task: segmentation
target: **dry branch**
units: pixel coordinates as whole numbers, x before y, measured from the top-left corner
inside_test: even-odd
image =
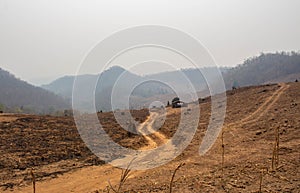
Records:
[[[176,173],[181,167],[185,165],[185,163],[181,163],[181,165],[180,163],[174,171],[170,182],[170,190],[169,188],[170,191],[168,192],[172,193],[172,189],[173,183]]]

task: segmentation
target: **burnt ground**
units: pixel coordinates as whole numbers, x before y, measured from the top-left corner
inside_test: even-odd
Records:
[[[299,192],[300,186],[300,84],[296,83],[290,83],[279,85],[270,85],[249,87],[227,92],[227,108],[225,124],[223,128],[224,134],[224,165],[222,168],[222,150],[221,135],[207,154],[203,156],[198,155],[199,147],[206,130],[210,116],[210,102],[209,98],[201,102],[201,118],[199,124],[198,130],[191,143],[185,151],[171,163],[166,166],[161,167],[148,171],[142,176],[128,180],[127,185],[124,189],[140,192],[168,192],[170,179],[175,168],[181,163],[187,163],[176,173],[176,177],[173,187],[173,192],[258,192],[260,185],[260,178],[262,173],[262,192]],[[272,158],[275,141],[275,137],[277,128],[279,132],[279,161],[277,166],[272,169]],[[167,122],[160,132],[171,137],[174,133],[174,123],[180,117],[177,113],[177,119],[174,115],[169,117],[174,120]]]
[[[169,185],[171,176],[175,168],[181,163],[186,164],[177,171],[173,186],[173,192],[259,192],[260,180],[262,175],[262,192],[299,192],[300,186],[300,83],[289,83],[287,84],[258,86],[241,88],[236,90],[227,92],[227,109],[225,123],[223,127],[224,163],[222,168],[222,147],[221,134],[208,153],[201,157],[198,153],[200,144],[205,133],[210,115],[210,102],[209,98],[200,101],[201,115],[197,132],[192,141],[185,151],[174,160],[166,165],[153,169],[141,172],[133,172],[121,191],[132,192],[169,192]],[[112,185],[117,185],[120,174],[95,157],[86,147],[79,137],[72,117],[59,117],[24,115],[1,115],[0,132],[1,139],[0,148],[1,153],[0,164],[0,183],[3,190],[20,190],[20,192],[30,192],[30,176],[28,172],[32,166],[39,181],[43,181],[37,185],[44,190],[54,188],[53,184],[57,185],[55,192],[97,192],[107,192],[106,187],[99,184],[105,184],[107,176],[114,177]],[[115,121],[112,113],[104,113],[99,115],[103,125],[107,132],[115,141],[124,146],[137,149],[148,145],[147,140],[141,136],[128,134],[125,130],[121,129]],[[181,111],[188,113],[188,108],[193,108],[193,104],[181,109],[168,109],[169,113],[163,127],[158,131],[167,138],[172,137],[177,129]],[[62,191],[59,184],[65,184],[65,178],[70,179],[92,174],[91,168],[98,164],[99,171],[102,167],[107,171],[99,174],[94,172],[96,180],[82,178],[81,188],[71,185]],[[276,131],[279,131],[279,137],[278,164],[272,168],[272,158],[275,142]],[[137,120],[143,122],[149,114],[147,110],[134,112]],[[159,144],[158,136],[151,134],[150,137]],[[73,173],[67,171],[78,171]]]
[[[27,115],[4,114],[0,116],[0,150],[1,154],[0,161],[0,185],[3,189],[12,188],[17,185],[21,185],[27,181],[31,181],[31,176],[27,174],[32,167],[38,172],[35,173],[37,180],[43,180],[49,178],[54,178],[58,175],[69,171],[87,166],[105,164],[88,149],[80,137],[75,125],[74,118],[69,116],[63,117]],[[126,147],[138,148],[145,145],[146,141],[139,135],[132,135],[127,131],[122,129],[113,116],[113,113],[99,113],[98,116],[102,124],[104,129],[113,140],[119,144]],[[131,113],[137,122],[143,122],[149,114],[148,110],[144,109],[138,111],[134,109]]]

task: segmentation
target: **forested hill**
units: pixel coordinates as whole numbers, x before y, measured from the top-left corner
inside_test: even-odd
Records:
[[[224,78],[227,88],[231,88],[233,86],[241,87],[251,85],[257,85],[276,82],[291,82],[296,80],[300,78],[300,53],[294,52],[289,53],[285,52],[275,53],[262,54],[259,56],[250,58],[244,61],[244,63],[236,67],[229,70],[224,74]]]
[[[36,113],[53,113],[53,111],[66,109],[70,107],[69,103],[61,97],[56,95],[53,93],[44,89],[31,85],[26,82],[19,79],[10,73],[0,68],[0,111],[11,112]]]
[[[146,104],[152,100],[152,97],[158,97],[164,95],[174,94],[171,88],[175,88],[184,93],[188,87],[186,83],[186,77],[192,84],[196,91],[207,91],[207,86],[206,81],[201,73],[205,73],[212,81],[216,75],[215,68],[203,67],[200,73],[199,69],[185,69],[143,76],[137,75],[121,67],[115,66],[101,73],[96,90],[95,89],[96,106],[98,110],[111,110],[110,101],[112,89],[119,77],[123,74],[122,81],[118,82],[120,95],[118,104],[118,108],[122,109],[126,100],[122,98],[123,94],[122,91],[129,90],[134,83],[143,82],[147,83],[141,84],[133,90],[132,95],[133,100],[131,106],[137,108]],[[282,52],[280,53],[269,53],[247,59],[244,63],[233,68],[224,67],[219,69],[223,75],[225,83],[227,89],[231,89],[232,86],[239,87],[279,82],[290,82],[300,78],[300,53],[292,52],[290,53]],[[42,87],[71,101],[72,96],[73,82],[76,76],[67,76],[58,79],[47,85],[43,85]],[[82,106],[86,105],[88,97],[86,94],[93,91],[92,83],[97,81],[98,75],[86,74],[88,75],[79,75],[78,78],[84,86],[80,87],[82,93],[81,100]],[[147,80],[159,80],[150,82]]]

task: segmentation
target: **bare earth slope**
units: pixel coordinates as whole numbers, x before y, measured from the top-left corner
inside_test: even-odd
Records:
[[[173,171],[181,162],[187,163],[177,172],[173,186],[173,192],[258,192],[262,173],[262,192],[299,192],[300,186],[300,83],[287,83],[289,84],[269,85],[243,88],[227,92],[228,101],[226,119],[223,129],[224,149],[224,166],[222,171],[222,148],[221,135],[207,154],[203,156],[198,155],[199,147],[207,126],[210,115],[210,104],[209,99],[201,101],[201,115],[198,130],[191,143],[181,155],[166,165],[158,168],[145,171],[134,171],[122,189],[122,191],[135,192],[168,192],[170,179]],[[25,166],[20,169],[9,166],[13,161],[5,161],[6,157],[0,159],[0,183],[2,187],[2,192],[32,192],[30,181],[30,176],[26,175],[30,167],[34,167],[34,172],[40,175],[37,184],[37,192],[105,192],[109,179],[113,186],[117,184],[122,171],[109,165],[97,165],[89,161],[88,157],[92,157],[91,153],[86,153],[78,158],[60,158],[56,161],[41,164],[39,158],[34,165]],[[176,131],[181,110],[188,114],[187,108],[182,109],[168,109],[166,122],[160,130],[144,138],[134,136],[130,138],[123,132],[119,131],[119,137],[124,138],[118,143],[137,149],[144,149],[153,148],[166,142]],[[20,130],[19,125],[13,124],[14,127],[5,127],[5,124],[11,124],[21,119],[23,115],[0,115],[1,125],[0,131],[1,141],[1,154],[8,156],[8,159],[14,160],[15,164],[35,161],[25,156],[28,150],[20,148],[16,150],[14,146],[15,141],[7,142],[14,133]],[[61,125],[57,125],[58,129],[74,124],[71,118],[39,117],[32,117],[30,121],[22,126],[29,128],[39,119],[50,119],[54,122],[61,122]],[[277,168],[272,171],[272,154],[275,142],[275,135],[278,128],[280,136],[279,151],[279,160]],[[139,119],[142,123],[138,130],[145,129],[151,130],[155,119],[159,116],[152,111],[148,119],[146,114]],[[77,142],[80,148],[78,152],[82,154],[89,151],[80,143],[69,136],[69,140],[57,141],[58,143],[73,147]],[[42,148],[33,148],[29,151],[36,149],[36,156],[40,157],[40,151],[45,150],[45,156],[49,150],[50,156],[55,158],[55,154],[68,157],[68,153],[62,155],[61,150],[52,149],[53,153],[46,146]],[[41,172],[47,170],[46,174],[52,174],[52,177],[43,176]],[[111,122],[110,118],[106,117],[107,121]],[[61,171],[56,175],[54,171]],[[21,162],[17,159],[26,159]],[[13,189],[9,188],[11,182]],[[188,108],[194,108],[190,104]],[[111,124],[107,122],[107,128]],[[72,135],[66,132],[66,136]],[[61,164],[67,162],[71,164]],[[63,167],[67,171],[62,171]],[[31,140],[35,140],[34,136]],[[20,183],[16,183],[19,179]]]

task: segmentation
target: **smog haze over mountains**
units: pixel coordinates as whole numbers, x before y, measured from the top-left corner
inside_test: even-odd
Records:
[[[130,89],[130,83],[145,82],[134,89],[132,93],[130,102],[131,108],[137,108],[148,107],[155,98],[156,100],[163,99],[165,105],[175,94],[171,87],[174,87],[184,93],[187,88],[186,81],[179,74],[184,74],[192,84],[196,91],[200,92],[198,98],[203,98],[209,96],[209,89],[207,88],[206,81],[201,73],[203,72],[212,77],[214,76],[212,68],[194,69],[185,69],[174,71],[164,72],[150,75],[140,76],[118,66],[113,66],[99,75],[81,75],[77,77],[81,80],[84,85],[81,89],[82,105],[86,103],[87,94],[93,92],[92,83],[97,83],[95,94],[96,110],[111,111],[110,103],[112,90],[116,82],[120,76],[125,74],[127,76],[122,76],[120,87],[125,90]],[[8,111],[34,113],[53,113],[58,110],[68,109],[71,108],[72,91],[75,76],[64,76],[46,85],[42,85],[42,88],[36,87],[18,79],[8,72],[1,70],[0,95],[0,100],[1,106],[5,106]],[[300,78],[300,54],[296,52],[280,52],[276,53],[271,53],[261,54],[260,56],[247,59],[244,63],[233,68],[228,67],[220,68],[227,89],[231,89],[233,86],[238,87],[283,82],[290,82]],[[120,97],[118,109],[125,108],[126,101]],[[154,79],[162,82],[150,81]],[[121,95],[124,93],[120,90]]]
[[[273,53],[277,51],[299,51],[300,39],[300,13],[298,9],[300,5],[300,1],[296,0],[283,1],[279,0],[252,0],[244,1],[236,0],[220,1],[216,0],[204,1],[167,1],[153,0],[148,2],[135,0],[127,1],[97,1],[87,2],[78,0],[48,1],[31,0],[27,1],[0,0],[0,22],[1,26],[0,37],[0,67],[8,71],[17,77],[32,84],[38,85],[47,84],[60,77],[67,75],[75,75],[80,64],[88,52],[98,43],[111,34],[129,27],[150,24],[169,26],[183,31],[198,39],[210,52],[219,66],[232,67],[242,63],[246,59],[253,56],[258,56],[260,52]],[[141,70],[133,73],[140,75],[146,72],[155,73],[167,70],[149,66]],[[125,63],[119,65],[127,70],[130,64]],[[185,64],[181,64],[183,69],[188,68]],[[86,72],[90,74],[100,73],[102,72]]]

